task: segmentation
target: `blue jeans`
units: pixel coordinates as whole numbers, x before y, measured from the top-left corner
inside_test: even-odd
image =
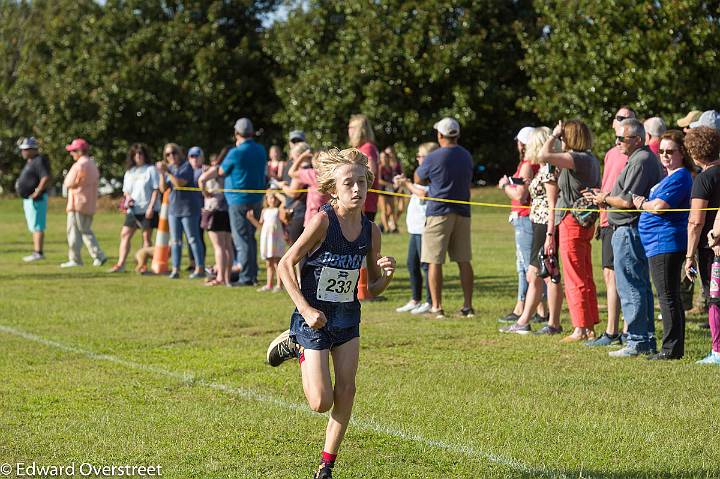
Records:
[[[257,251],[257,242],[255,236],[256,228],[247,219],[246,215],[248,211],[252,211],[256,219],[259,219],[262,205],[262,201],[250,204],[229,205],[229,212],[231,229],[233,241],[236,251],[235,263],[241,266],[241,270],[238,281],[241,283],[256,283],[258,274]]]
[[[511,221],[515,231],[516,259],[516,270],[518,274],[518,290],[517,299],[520,301],[525,301],[528,286],[527,277],[527,271],[530,265],[533,238],[532,225],[528,216],[519,216]]]
[[[182,236],[184,230],[184,232],[196,262],[196,267],[204,269],[205,263],[205,251],[200,240],[199,218],[197,215],[180,217],[173,215],[169,215],[168,218],[170,233],[170,242],[172,257],[172,265],[173,269],[180,269],[183,245]]]
[[[424,283],[426,292],[426,302],[431,303],[431,299],[428,280],[428,264],[420,262],[420,258],[422,247],[422,234],[410,234],[409,238],[407,258],[407,265],[411,286],[413,301],[421,301],[422,297],[423,274],[425,275],[425,279]]]
[[[622,313],[628,328],[628,337],[627,346],[642,351],[656,349],[653,294],[649,276],[649,266],[643,245],[636,225],[618,227],[614,232],[612,239],[616,285],[621,304]]]

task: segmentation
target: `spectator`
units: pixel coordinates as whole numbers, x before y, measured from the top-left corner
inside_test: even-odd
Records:
[[[565,124],[559,122],[552,135],[544,144],[539,155],[540,161],[544,161],[561,169],[558,175],[559,196],[556,205],[551,205],[560,242],[555,241],[555,232],[548,229],[544,246],[546,254],[556,254],[556,244],[559,248],[563,268],[565,293],[574,330],[572,334],[562,339],[564,343],[594,338],[594,325],[599,323],[596,292],[591,263],[591,241],[594,231],[594,224],[582,226],[574,215],[569,213],[566,209],[575,207],[575,203],[583,196],[583,191],[589,188],[596,188],[600,186],[600,164],[591,152],[592,142],[591,132],[585,123],[579,120],[572,120]],[[552,149],[557,139],[562,141],[564,152],[553,154]]]
[[[273,145],[269,151],[268,174],[268,180],[282,181],[285,172],[285,168],[286,162],[282,158],[282,151],[279,146]]]
[[[310,223],[310,221],[319,211],[322,206],[330,200],[330,197],[320,192],[318,188],[319,187],[316,170],[314,167],[312,159],[314,158],[313,151],[309,149],[309,145],[301,143],[293,148],[303,152],[296,155],[296,160],[290,168],[288,173],[292,180],[288,190],[292,191],[306,188],[307,190],[305,213],[303,227],[307,227]]]
[[[396,309],[397,312],[409,312],[413,314],[423,314],[430,310],[432,301],[429,287],[428,264],[421,262],[422,236],[425,227],[427,203],[423,199],[427,194],[427,186],[420,185],[412,182],[403,175],[399,175],[394,178],[394,184],[409,191],[412,195],[407,210],[406,220],[409,236],[407,259],[407,265],[411,287],[411,300],[406,304]],[[433,142],[427,142],[419,146],[416,158],[421,166],[428,154],[438,149],[439,145]],[[426,302],[421,302],[422,296],[423,272],[425,277]]]
[[[644,127],[646,132],[645,143],[656,156],[659,155],[659,147],[662,134],[668,129],[662,119],[658,117],[652,117],[644,121]]]
[[[370,188],[375,190],[379,189],[379,176],[378,151],[373,130],[369,120],[364,114],[357,114],[351,116],[348,126],[348,133],[350,146],[359,149],[368,159],[369,163],[369,167],[374,176],[374,181]],[[378,193],[368,190],[364,211],[369,220],[374,222],[378,205]]]
[[[299,179],[289,177],[289,169],[285,171],[283,181],[278,183],[286,196],[285,205],[288,239],[288,243],[291,245],[299,238],[304,228],[308,193],[303,191],[297,191],[306,189],[307,185],[302,183]],[[304,142],[296,142],[292,148],[290,153],[291,159],[288,164],[292,167],[306,151],[310,150],[310,146]],[[307,168],[312,168],[312,164],[304,157],[302,163],[298,165],[294,171],[298,171]]]
[[[530,198],[528,187],[539,168],[539,164],[530,162],[526,158],[526,146],[534,129],[528,126],[522,128],[515,137],[516,144],[519,156],[519,162],[512,177],[504,176],[500,179],[498,186],[506,195],[510,199],[513,206],[510,214],[509,221],[513,226],[516,251],[516,270],[518,278],[517,300],[513,311],[500,320],[500,322],[514,322],[518,320],[523,311],[528,287],[527,274],[531,259],[531,253],[533,238],[533,232],[530,217]]]
[[[691,110],[686,116],[682,118],[677,120],[676,123],[679,127],[683,128],[683,133],[687,133],[690,130],[689,125],[694,122],[698,120],[702,114],[702,111],[696,110]]]
[[[69,248],[69,261],[61,264],[62,268],[76,267],[83,264],[81,256],[81,241],[84,242],[92,258],[94,266],[101,266],[107,261],[107,257],[101,249],[91,228],[96,206],[99,181],[99,172],[94,160],[89,155],[90,146],[87,141],[81,138],[76,138],[65,148],[70,154],[74,161],[64,181],[64,185],[67,189],[67,233]]]
[[[206,169],[204,152],[199,146],[193,146],[188,151],[188,160],[193,170],[193,182],[185,186],[198,189],[198,179]],[[195,203],[192,210],[200,212],[203,206],[204,201],[202,192],[198,191],[191,191],[192,198]],[[190,263],[186,271],[192,271],[196,269],[195,259],[192,250],[188,242],[188,255]],[[201,215],[198,215],[198,225],[199,237],[202,244],[203,251],[207,251],[204,235],[204,230],[200,225]]]
[[[158,201],[159,177],[156,168],[150,162],[150,158],[147,146],[140,143],[135,143],[129,149],[126,162],[126,170],[123,181],[123,189],[124,201],[127,212],[121,234],[117,263],[108,272],[115,273],[125,271],[125,263],[130,251],[132,238],[137,228],[142,229],[143,247],[152,247],[152,230],[158,226],[158,215],[161,201]]]
[[[709,298],[710,272],[714,254],[708,242],[707,235],[712,228],[717,216],[717,209],[720,205],[720,172],[718,155],[720,151],[720,133],[714,129],[702,126],[690,128],[683,143],[687,153],[692,160],[701,170],[694,180],[691,192],[691,208],[687,228],[687,249],[684,269],[688,278],[694,280],[696,271],[700,276],[704,297]]]
[[[393,176],[400,175],[404,175],[404,173],[400,159],[398,157],[394,146],[390,145],[384,149],[385,154],[389,156],[391,167],[393,171]],[[398,196],[394,198],[394,224],[399,226],[399,219],[401,215],[405,210],[409,198]],[[397,192],[397,188],[393,184],[393,191]]]
[[[50,181],[50,166],[47,158],[39,154],[39,145],[34,136],[20,139],[18,146],[22,155],[26,162],[15,184],[16,191],[23,199],[23,207],[28,228],[32,235],[33,243],[33,253],[22,258],[24,262],[31,262],[45,259],[43,250],[44,244],[44,235],[46,224],[48,201],[47,189]]]
[[[627,341],[624,348],[608,353],[613,357],[634,357],[640,354],[656,354],[653,296],[648,271],[649,267],[638,229],[639,213],[635,211],[635,206],[632,201],[633,195],[648,197],[651,189],[662,179],[663,171],[656,157],[644,143],[645,133],[642,123],[635,119],[627,119],[622,122],[623,135],[618,137],[621,149],[628,157],[628,162],[618,178],[611,192],[600,192],[594,196],[598,205],[606,205],[612,209],[608,214],[608,222],[615,228],[612,241],[617,288],[625,321],[627,325]]]
[[[532,164],[542,165],[529,184],[529,193],[531,197],[530,219],[532,228],[532,242],[527,273],[528,288],[523,311],[514,324],[501,328],[500,332],[523,334],[528,334],[532,332],[530,324],[533,315],[537,316],[536,309],[540,303],[545,285],[547,289],[549,311],[548,318],[548,324],[540,329],[536,335],[553,335],[561,333],[560,314],[562,306],[562,287],[558,282],[554,282],[549,275],[540,276],[541,266],[539,256],[543,251],[549,223],[554,231],[550,207],[556,203],[558,192],[556,167],[542,162],[538,155],[542,147],[551,135],[551,130],[546,127],[534,128],[527,139],[524,158]],[[554,152],[559,151],[557,143],[550,150]]]
[[[167,164],[159,161],[157,165],[160,175],[160,191],[164,192],[166,188],[171,188],[168,219],[170,232],[172,261],[171,279],[178,279],[181,262],[183,243],[182,239],[183,231],[197,261],[194,272],[189,275],[191,279],[205,277],[204,265],[205,253],[200,238],[200,211],[193,192],[178,189],[192,184],[194,180],[194,173],[189,161],[185,160],[184,153],[180,146],[174,143],[167,143],[163,150]]]
[[[589,341],[584,345],[593,347],[617,344],[622,344],[622,334],[619,330],[620,306],[619,298],[617,294],[612,243],[612,238],[614,230],[609,224],[606,211],[601,211],[598,235],[601,245],[601,260],[604,280],[606,287],[607,310],[608,318],[605,332],[594,340]],[[616,139],[615,144],[605,155],[601,191],[611,191],[627,162],[628,157],[623,152],[620,146],[620,142]],[[622,136],[623,132],[622,121],[629,118],[636,118],[635,112],[627,106],[621,106],[613,119],[612,126],[617,138]]]
[[[461,315],[465,317],[474,317],[472,304],[473,280],[470,216],[470,206],[466,204],[435,201],[431,201],[426,208],[427,219],[422,238],[421,261],[429,264],[429,282],[433,306],[428,312],[439,319],[445,318],[442,303],[442,288],[443,284],[442,267],[448,252],[451,260],[458,263],[464,299]],[[469,201],[473,167],[472,157],[466,149],[459,145],[460,125],[455,119],[447,117],[434,124],[440,148],[427,155],[424,162],[416,171],[416,182],[429,185],[428,196],[432,198]]]
[[[263,146],[254,141],[254,128],[251,121],[246,118],[240,118],[234,125],[236,147],[230,150],[220,167],[219,174],[226,177],[225,183],[226,189],[255,190],[263,190],[265,186],[265,174],[267,162],[267,154]],[[247,218],[247,214],[250,210],[257,221],[262,205],[263,193],[247,192],[227,192],[225,196],[229,205],[229,211],[233,240],[236,250],[236,261],[240,269],[238,285],[252,286],[257,284],[258,267],[257,260],[257,244],[255,236],[255,227]]]
[[[266,262],[266,271],[267,275],[266,284],[257,290],[259,292],[268,292],[266,291],[278,292],[282,291],[281,282],[280,278],[277,272],[277,267],[280,260],[284,254],[287,246],[284,238],[283,229],[283,224],[285,220],[284,210],[282,206],[284,199],[280,193],[272,191],[268,191],[265,196],[265,206],[262,211],[260,221],[255,220],[253,216],[249,214],[248,219],[253,223],[256,228],[261,228],[260,241],[260,255]]]
[[[636,209],[645,211],[640,215],[638,227],[642,243],[649,261],[650,271],[660,304],[663,323],[663,339],[661,351],[647,359],[660,360],[680,359],[684,354],[684,340],[685,318],[680,289],[680,280],[687,240],[686,232],[688,221],[688,211],[664,211],[670,209],[688,209],[690,205],[693,163],[684,151],[682,131],[670,130],[662,134],[659,151],[662,164],[669,175],[652,188],[648,197],[640,196],[633,196],[633,203]]]
[[[692,122],[689,126],[691,129],[703,126],[711,128],[715,130],[720,130],[720,113],[714,110],[710,110],[703,112],[697,121]]]
[[[233,254],[233,250],[227,201],[224,192],[224,178],[218,175],[219,166],[229,151],[229,147],[224,147],[216,157],[211,157],[210,166],[198,179],[198,184],[204,195],[204,205],[201,215],[201,226],[207,231],[213,246],[215,261],[215,277],[207,281],[205,285],[212,286],[224,285],[231,286],[231,270]]]
[[[390,195],[378,195],[379,207],[382,211],[381,221],[382,223],[382,231],[385,233],[397,233],[398,231],[395,221],[395,207],[394,197]],[[393,177],[397,174],[392,165],[390,155],[384,151],[380,153],[379,184],[378,189],[385,191],[393,191]]]

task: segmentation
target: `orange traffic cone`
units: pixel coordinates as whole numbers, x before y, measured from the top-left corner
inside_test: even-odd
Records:
[[[169,272],[168,263],[170,250],[169,245],[169,228],[168,217],[170,188],[163,192],[161,209],[159,216],[159,222],[156,235],[156,242],[151,266],[151,270],[156,274],[161,274]]]
[[[361,267],[359,276],[358,285],[358,300],[362,301],[365,300],[369,300],[373,298],[371,294],[368,289],[368,273],[366,267]]]

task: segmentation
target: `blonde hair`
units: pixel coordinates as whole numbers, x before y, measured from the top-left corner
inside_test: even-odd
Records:
[[[266,192],[264,200],[264,207],[268,208],[270,205],[268,200],[271,197],[275,198],[278,202],[278,207],[282,206],[283,202],[284,202],[284,198],[282,194],[279,190],[277,191],[272,191],[272,190]]]
[[[305,142],[301,142],[294,145],[291,150],[291,156],[293,160],[293,161],[303,153],[306,151],[310,150],[311,148],[309,144]]]
[[[336,186],[334,174],[337,168],[344,165],[362,165],[365,169],[368,188],[373,184],[374,176],[368,165],[368,158],[361,152],[355,148],[350,148],[342,150],[335,148],[329,150],[321,152],[313,162],[317,177],[318,189],[321,193],[328,194],[335,192]],[[335,199],[331,198],[330,202],[335,203]]]
[[[182,147],[175,143],[166,143],[164,147],[163,148],[163,159],[167,160],[166,159],[165,153],[167,150],[169,148],[178,153],[181,162],[185,160],[185,153]]]
[[[376,144],[375,136],[369,120],[365,114],[355,114],[350,117],[349,124],[351,125],[355,124],[357,127],[350,135],[349,142],[352,147],[356,148],[366,143],[371,143]]]
[[[552,131],[547,127],[544,126],[533,129],[528,140],[525,151],[525,159],[529,161],[532,164],[540,164],[545,162],[540,160],[539,153],[542,147],[551,135]],[[557,151],[557,141],[555,141],[553,145],[553,151]]]
[[[439,145],[435,142],[428,142],[421,144],[418,148],[418,152],[423,155],[426,155],[438,149]]]

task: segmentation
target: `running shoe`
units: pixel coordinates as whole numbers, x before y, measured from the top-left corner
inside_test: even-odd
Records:
[[[69,268],[78,267],[82,266],[82,263],[79,263],[71,260],[60,264],[60,267],[63,268]]]
[[[532,334],[532,330],[530,324],[521,325],[517,323],[512,324],[501,328],[498,330],[503,333],[514,333],[522,335]]]
[[[101,258],[97,258],[93,260],[93,266],[98,267],[102,266],[107,262],[108,258],[107,257],[103,257]]]
[[[467,308],[462,308],[460,311],[461,316],[467,318],[473,318],[475,315],[474,309],[471,307]]]
[[[533,333],[535,335],[554,335],[562,333],[563,330],[561,326],[557,328],[554,327],[549,325],[546,325],[538,331]]]
[[[108,273],[120,273],[125,272],[125,268],[124,265],[122,265],[114,264],[108,271]]]
[[[431,308],[431,304],[427,302],[420,304],[417,307],[410,311],[411,314],[415,315],[427,313]]]
[[[33,252],[33,253],[22,258],[24,262],[33,262],[45,259],[44,255],[36,252]]]
[[[445,317],[444,311],[445,310],[441,309],[430,308],[427,312],[428,315],[434,316],[435,319],[444,319]]]
[[[711,364],[720,365],[720,353],[715,353],[711,351],[705,358],[696,362],[698,364]]]
[[[298,345],[289,337],[289,330],[286,330],[273,340],[267,350],[266,360],[269,365],[273,367],[277,367],[285,361],[297,357],[297,353]]]
[[[409,302],[404,305],[400,307],[396,308],[396,312],[409,312],[417,308],[420,304],[419,302],[414,300],[410,300]]]
[[[513,312],[511,312],[504,317],[498,319],[498,322],[505,323],[515,323],[521,317]]]
[[[313,479],[332,479],[332,467],[330,467],[326,464],[325,463],[321,463],[318,469],[313,476]]]
[[[610,335],[605,332],[599,337],[593,340],[587,341],[583,344],[586,346],[591,347],[607,346],[614,345],[622,345],[622,334]]]
[[[531,323],[537,323],[535,324],[545,323],[549,321],[549,314],[546,316],[541,316],[540,314],[536,313],[535,313],[531,320]]]

